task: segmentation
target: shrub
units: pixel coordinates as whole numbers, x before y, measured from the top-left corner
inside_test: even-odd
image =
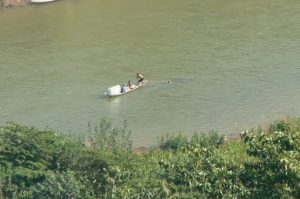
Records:
[[[257,161],[245,163],[245,170],[241,173],[241,178],[245,186],[247,186],[251,191],[251,197],[258,198],[285,198],[292,197],[299,198],[300,166],[300,132],[286,121],[278,121],[271,125],[269,132],[257,131],[253,130],[242,134],[242,138],[248,147],[247,151],[249,155],[256,157]]]
[[[184,146],[188,144],[188,140],[186,136],[182,135],[183,134],[173,135],[168,134],[166,135],[161,137],[159,141],[159,148],[163,150],[169,150],[167,149],[175,150],[179,149],[182,146]]]
[[[191,144],[194,145],[199,145],[203,147],[217,147],[223,144],[224,144],[224,136],[220,136],[217,131],[213,130],[208,133],[200,134],[196,132],[195,133],[192,137],[191,140]]]
[[[117,126],[113,127],[112,122],[107,120],[108,119],[104,119],[100,122],[100,126],[96,126],[91,138],[92,146],[98,148],[98,149],[102,149],[114,152],[127,151],[131,151],[132,149],[131,131],[127,129],[127,121],[124,121],[122,129]]]
[[[169,149],[176,150],[184,146],[190,145],[206,147],[217,147],[223,144],[224,142],[224,136],[220,136],[217,131],[213,130],[207,133],[199,133],[195,132],[193,136],[191,137],[190,142],[187,137],[187,136],[180,134],[176,134],[178,135],[172,134],[173,135],[167,134],[166,136],[162,136],[159,141],[159,148],[163,150],[167,150]]]

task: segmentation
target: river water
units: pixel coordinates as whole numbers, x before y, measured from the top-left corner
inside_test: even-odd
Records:
[[[88,123],[95,125],[103,118],[109,118],[119,125],[125,119],[132,131],[135,145],[147,145],[155,142],[160,135],[175,132],[182,132],[187,135],[192,135],[195,131],[202,132],[214,129],[226,134],[236,133],[246,128],[256,126],[287,115],[300,115],[300,1],[264,0],[241,1],[237,0],[147,0],[143,1],[137,0],[65,0],[50,4],[0,10],[0,123],[10,120],[23,124],[43,128],[50,127],[66,133],[85,133],[88,128]],[[108,87],[135,79],[136,72],[142,72],[149,81],[145,87],[124,96],[108,99],[103,96],[103,91]],[[173,84],[167,84],[168,79]]]

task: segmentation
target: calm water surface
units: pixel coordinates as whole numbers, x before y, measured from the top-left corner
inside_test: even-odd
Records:
[[[132,131],[136,145],[147,145],[153,143],[162,134],[181,131],[190,136],[195,131],[206,131],[213,128],[225,133],[234,133],[261,123],[287,115],[300,115],[300,1],[264,0],[241,1],[237,0],[171,0],[126,0],[122,1],[110,0],[65,0],[52,4],[0,10],[0,123],[11,120],[41,128],[50,127],[65,132],[78,133],[87,131],[89,121],[93,126],[102,118],[107,117],[118,123],[127,120]],[[103,98],[103,91],[112,85],[134,79],[137,71],[143,72],[149,82],[146,87],[127,95],[112,99]],[[173,84],[166,84],[167,80],[171,80]]]

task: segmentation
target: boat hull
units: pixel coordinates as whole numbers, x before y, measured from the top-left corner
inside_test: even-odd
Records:
[[[35,4],[43,3],[47,3],[55,1],[56,0],[31,0],[31,3],[37,3]]]

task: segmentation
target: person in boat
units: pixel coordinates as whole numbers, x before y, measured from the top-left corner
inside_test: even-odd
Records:
[[[128,88],[131,89],[133,88],[133,84],[132,86],[130,79],[128,82]]]
[[[144,77],[141,73],[137,73],[138,84],[143,84],[144,80]]]
[[[127,92],[129,89],[130,88],[126,86],[126,83],[124,83],[121,88],[121,93]]]

